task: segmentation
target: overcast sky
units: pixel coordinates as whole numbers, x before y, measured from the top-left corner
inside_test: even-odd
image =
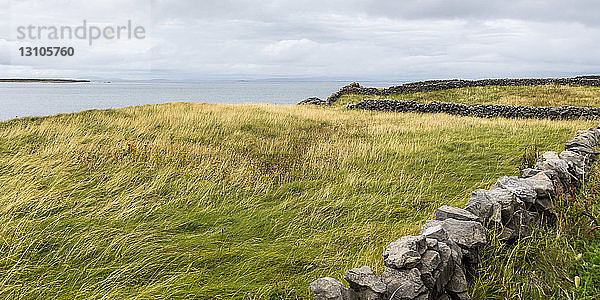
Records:
[[[206,0],[114,0],[92,1],[57,0],[0,0],[0,77],[50,77],[195,80],[216,79],[313,78],[353,80],[413,80],[439,78],[529,77],[564,76],[600,73],[600,1],[585,0],[569,1],[543,0],[504,1],[488,0],[407,0],[403,1],[325,0],[292,1]],[[145,27],[146,33],[144,40],[98,40],[91,46],[84,40],[30,40],[17,38],[17,27],[22,26],[79,26],[84,20],[95,26],[120,26],[131,20],[134,25]],[[18,49],[23,46],[73,46],[76,52],[75,57],[20,57]]]

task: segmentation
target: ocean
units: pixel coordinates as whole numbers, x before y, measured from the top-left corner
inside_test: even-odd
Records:
[[[82,111],[92,109],[105,109],[173,102],[230,103],[258,103],[295,104],[309,97],[317,97],[324,99],[351,82],[339,81],[295,82],[233,81],[217,81],[215,82],[122,82],[102,83],[98,82],[84,83],[0,83],[0,121],[31,116],[43,116]],[[403,83],[401,82],[361,82],[364,86],[375,87],[386,87]]]

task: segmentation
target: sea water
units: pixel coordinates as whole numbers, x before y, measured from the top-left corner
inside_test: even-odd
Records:
[[[92,109],[104,109],[172,102],[231,103],[259,103],[294,104],[309,97],[317,97],[324,99],[350,82],[342,81],[288,82],[238,81],[218,81],[214,82],[103,82],[77,83],[0,83],[0,121],[29,116],[44,116],[62,113],[69,113]],[[383,87],[400,84],[400,82],[361,82],[364,86]]]

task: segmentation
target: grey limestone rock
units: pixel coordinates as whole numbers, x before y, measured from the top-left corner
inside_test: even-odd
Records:
[[[436,300],[451,300],[450,296],[447,296],[449,295],[445,293],[444,294],[437,296],[438,297],[434,299]]]
[[[485,230],[481,223],[472,221],[460,221],[452,219],[447,219],[442,226],[446,231],[450,239],[451,240],[463,248],[470,249],[475,249],[487,244],[487,239]]]
[[[562,159],[568,163],[570,172],[578,178],[582,178],[589,170],[589,164],[588,166],[590,160],[588,156],[585,156],[572,151],[566,150],[560,153],[560,159]]]
[[[398,269],[407,268],[412,268],[418,265],[420,261],[421,257],[418,252],[402,247],[395,245],[389,245],[385,250],[383,254],[384,260],[384,264],[389,267]]]
[[[472,250],[487,244],[487,239],[485,229],[481,223],[473,221],[461,221],[453,219],[447,219],[443,221],[426,222],[421,229],[424,234],[429,234],[428,237],[433,238],[432,232],[440,233],[439,228],[431,228],[439,225],[447,235],[450,241],[455,243],[462,248]]]
[[[405,236],[387,246],[383,253],[384,264],[389,267],[399,269],[416,267],[420,261],[421,256],[427,249],[426,237],[422,236]]]
[[[328,104],[327,101],[321,99],[316,97],[310,97],[298,103],[300,105],[306,104],[313,105],[326,105]]]
[[[439,251],[439,243],[437,239],[430,238],[426,238],[427,245],[427,249],[430,250]]]
[[[559,159],[558,153],[554,151],[549,151],[542,154],[542,158],[545,160],[554,159]]]
[[[472,192],[471,197],[464,209],[476,215],[485,223],[490,222],[493,227],[500,226],[502,221],[501,216],[502,207],[498,198],[504,197],[507,198],[515,198],[512,194],[506,190],[503,190],[502,194],[486,190],[480,190]]]
[[[523,178],[519,179],[519,181],[528,185],[532,187],[536,193],[537,197],[535,198],[547,198],[553,195],[555,187],[553,182],[544,172],[540,172],[532,177],[527,178]]]
[[[321,278],[314,281],[310,284],[310,288],[314,295],[314,300],[358,300],[357,296],[354,291],[345,286],[340,282],[334,279],[329,277],[324,277],[326,278]]]
[[[349,284],[351,289],[353,289],[361,300],[381,300],[385,299],[386,285],[382,282],[381,278],[377,277],[371,268],[365,265],[364,267],[352,269],[345,272],[344,277]]]
[[[467,210],[451,206],[445,205],[441,207],[436,211],[436,219],[440,221],[448,219],[453,219],[465,221],[475,221],[479,222],[479,216],[475,215]]]
[[[499,235],[498,236],[499,239],[503,241],[506,241],[514,239],[517,235],[517,233],[512,229],[507,227],[503,227]]]
[[[382,280],[386,286],[387,290],[387,298],[394,300],[425,299],[424,300],[429,298],[429,293],[421,278],[421,275],[419,270],[415,268],[411,269],[398,270],[386,267],[382,275]]]
[[[576,178],[569,172],[569,166],[567,162],[561,159],[549,159],[547,160],[540,161],[536,163],[535,168],[544,171],[548,176],[552,176],[546,171],[551,171],[555,172],[563,188],[567,188],[571,185],[572,179]]]
[[[436,251],[431,250],[427,250],[424,254],[422,258],[421,263],[418,267],[421,274],[421,277],[426,287],[430,290],[434,289],[435,287],[437,276],[436,276],[441,266],[442,260],[441,262],[440,254]]]
[[[451,278],[446,286],[447,291],[448,291],[453,295],[462,295],[466,294],[468,297],[468,282],[467,282],[464,270],[462,266],[456,265],[453,273]],[[464,299],[463,297],[458,299]]]
[[[522,178],[526,178],[534,176],[538,174],[542,170],[531,168],[526,168],[521,171],[521,176]]]
[[[593,154],[596,143],[595,139],[593,135],[594,134],[588,134],[588,132],[580,132],[580,133],[570,140],[565,143],[565,148],[568,150],[574,148],[583,148],[588,149],[591,154],[592,152]]]
[[[439,252],[441,263],[441,268],[437,276],[437,281],[435,287],[432,291],[436,293],[440,294],[444,291],[446,286],[450,280],[454,271],[455,266],[459,265],[459,263],[462,259],[462,256],[457,253],[453,256],[453,251],[449,245],[440,241],[438,254]],[[457,258],[457,261],[453,260]]]
[[[595,150],[588,147],[576,146],[571,147],[567,148],[567,150],[578,153],[578,154],[585,155],[591,157],[595,159],[598,153]]]
[[[522,208],[518,208],[520,209],[515,210],[503,229],[503,231],[499,237],[502,240],[509,241],[517,239],[523,237],[527,236],[529,232],[529,225],[533,220],[536,214],[528,211]]]
[[[499,178],[494,186],[496,188],[502,188],[508,190],[523,201],[527,203],[531,203],[531,204],[535,203],[536,193],[534,189],[530,186],[519,181],[518,177],[514,176],[504,176]]]
[[[600,134],[598,130],[599,129],[592,128],[582,131],[578,131],[578,134],[574,138],[570,140],[565,143],[565,149],[583,155],[588,155],[594,159],[598,153],[594,150],[598,144]]]
[[[437,221],[440,222],[436,225],[432,225],[435,223],[430,222],[425,224],[422,228],[420,234],[424,236],[429,239],[434,239],[438,241],[439,242],[447,242],[448,240],[448,235],[445,230],[442,226],[441,221]]]

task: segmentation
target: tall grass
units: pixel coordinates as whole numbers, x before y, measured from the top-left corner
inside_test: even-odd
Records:
[[[94,111],[41,118],[29,118],[0,122],[0,298],[174,298],[308,298],[308,282],[327,275],[340,279],[345,269],[366,265],[382,270],[381,253],[385,245],[403,235],[414,233],[440,204],[463,205],[473,189],[489,187],[499,175],[517,175],[523,148],[537,144],[540,150],[560,150],[565,140],[594,122],[578,121],[480,119],[439,114],[404,114],[349,111],[331,108],[265,105],[218,105],[178,103],[102,111]]]

